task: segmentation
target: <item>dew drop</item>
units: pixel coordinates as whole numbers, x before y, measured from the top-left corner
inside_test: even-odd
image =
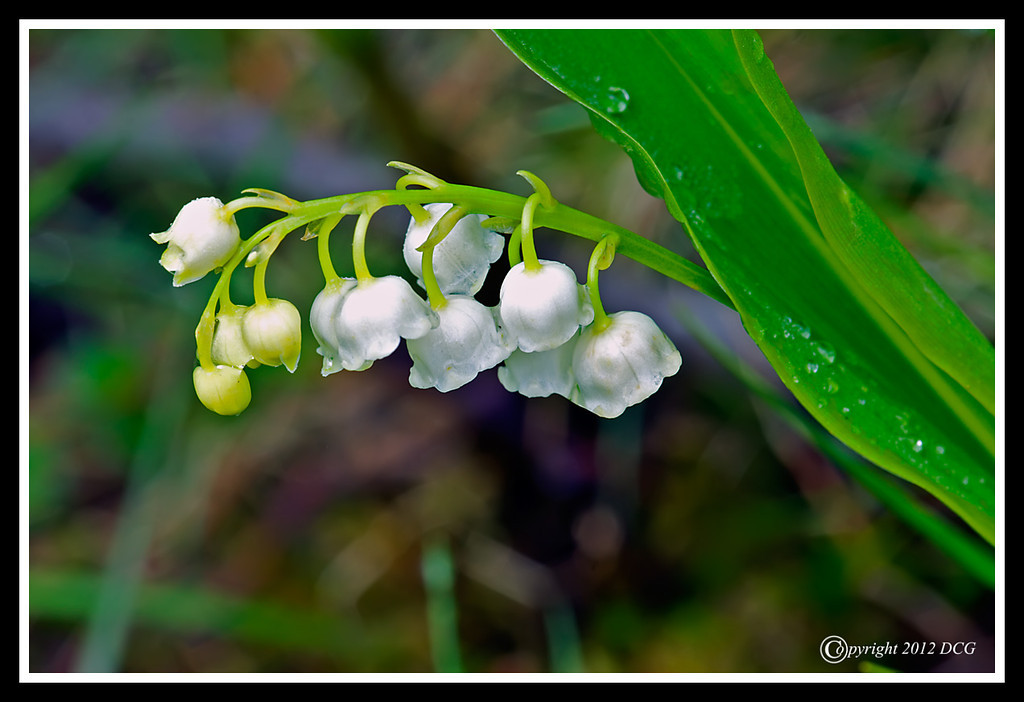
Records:
[[[630,97],[627,91],[623,88],[616,86],[612,86],[608,88],[604,98],[604,111],[609,114],[619,114],[624,112],[627,108],[629,103]]]
[[[920,453],[921,452],[923,448],[923,444],[922,440],[918,439],[913,445],[913,450],[918,453]]]
[[[827,363],[832,364],[835,360],[835,351],[831,347],[823,343],[818,345],[817,352]]]
[[[826,389],[829,394],[835,394],[840,390],[839,385],[834,378],[829,378],[827,382]]]

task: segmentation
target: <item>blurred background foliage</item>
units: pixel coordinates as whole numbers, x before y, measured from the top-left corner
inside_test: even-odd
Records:
[[[649,401],[609,423],[556,398],[529,400],[504,392],[492,371],[449,395],[409,388],[404,350],[364,372],[323,377],[308,326],[298,372],[262,368],[250,373],[254,402],[238,419],[215,416],[200,407],[191,387],[195,325],[214,280],[174,289],[148,233],[164,229],[185,201],[210,194],[228,201],[246,187],[266,187],[302,200],[391,187],[399,174],[385,165],[391,159],[413,163],[450,181],[528,194],[516,170],[525,168],[545,179],[558,199],[695,257],[680,226],[637,185],[628,157],[593,133],[583,112],[522,66],[489,31],[471,29],[35,29],[29,31],[29,346],[28,518],[31,574],[28,659],[31,672],[574,672],[852,672],[858,663],[824,664],[817,650],[822,638],[836,633],[852,643],[976,641],[974,655],[895,656],[877,662],[902,671],[993,671],[996,606],[993,590],[895,516],[775,414],[700,345],[673,312],[683,305],[738,361],[771,380],[771,372],[731,312],[622,258],[601,278],[606,307],[645,311],[670,332],[684,356],[684,368]],[[996,116],[993,33],[953,30],[767,30],[763,32],[768,55],[837,166],[991,339],[995,333],[994,141]],[[313,245],[293,235],[284,242],[268,269],[267,290],[307,311],[321,284]],[[402,212],[385,210],[373,220],[368,253],[374,271],[401,273]],[[580,240],[540,230],[537,249],[583,271],[589,247]],[[247,270],[232,280],[235,301],[252,302]],[[339,272],[347,270],[343,225],[331,239]],[[248,210],[239,221],[249,234],[264,221]],[[481,297],[494,301],[501,265]]]

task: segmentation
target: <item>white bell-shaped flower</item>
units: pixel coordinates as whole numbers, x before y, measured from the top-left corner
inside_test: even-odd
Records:
[[[529,353],[517,349],[510,354],[503,365],[498,368],[498,378],[507,391],[519,393],[527,397],[545,397],[556,394],[569,399],[575,387],[575,378],[572,367],[573,352],[578,338],[578,334],[563,344],[553,349]]]
[[[538,269],[532,271],[521,262],[512,267],[501,285],[499,311],[501,322],[510,338],[514,339],[520,350],[527,352],[542,351],[557,348],[566,342],[579,330],[580,326],[589,324],[594,319],[594,312],[585,286],[579,284],[573,270],[561,262],[540,260]]]
[[[500,257],[504,249],[505,237],[480,225],[486,216],[478,214],[470,214],[458,221],[442,241],[435,246],[433,254],[433,268],[442,294],[476,294],[483,286],[491,264]],[[423,206],[431,217],[423,223],[417,223],[415,219],[410,220],[404,243],[404,258],[411,272],[417,276],[420,285],[424,286],[422,275],[422,253],[416,249],[425,242],[434,226],[453,205],[446,203],[435,203]]]
[[[327,295],[322,312],[318,307],[316,313],[322,345],[328,353],[322,352],[326,360],[331,359],[331,372],[338,366],[345,370],[365,370],[376,360],[387,357],[397,348],[402,338],[415,339],[424,336],[439,324],[438,316],[403,278],[391,275],[360,281]],[[327,320],[333,318],[333,327],[329,326]],[[333,349],[324,345],[334,343]]]
[[[407,349],[414,362],[409,375],[410,384],[417,388],[435,388],[442,392],[448,392],[471,382],[481,371],[491,368],[505,360],[514,347],[505,337],[500,327],[494,310],[467,295],[451,295],[437,311],[440,322],[437,327],[420,338],[407,340]]]
[[[242,319],[242,339],[256,361],[267,366],[285,365],[289,372],[294,372],[299,360],[301,349],[301,316],[293,304],[287,300],[271,298],[264,302],[255,304],[247,309]]]
[[[339,343],[336,328],[337,312],[346,296],[358,285],[354,278],[335,278],[327,283],[324,288],[315,298],[310,311],[310,326],[318,344],[317,353],[323,357],[321,373],[324,377],[344,369],[338,358]],[[365,364],[368,368],[372,361]],[[356,370],[363,370],[366,368],[357,368]]]
[[[228,262],[241,243],[239,229],[233,215],[225,214],[222,202],[213,196],[192,200],[181,209],[168,230],[150,235],[157,243],[169,245],[160,258],[161,265],[174,275],[173,286],[181,286],[199,279]]]
[[[594,325],[584,328],[574,349],[572,365],[577,386],[570,399],[576,404],[602,417],[611,418],[619,416],[628,407],[643,401],[657,390],[664,379],[676,373],[681,366],[681,356],[672,342],[650,318],[640,312],[624,311],[609,316],[607,325]]]

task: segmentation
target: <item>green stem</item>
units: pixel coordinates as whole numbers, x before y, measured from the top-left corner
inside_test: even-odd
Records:
[[[295,200],[291,203],[287,203],[263,197],[242,197],[225,203],[222,208],[223,212],[232,216],[236,214],[240,211],[247,208],[257,208],[270,209],[286,213],[292,212],[295,206],[301,204]]]
[[[508,244],[508,258],[510,267],[513,267],[522,261],[522,249],[521,247],[522,233],[521,225],[517,225],[511,235]]]
[[[538,192],[528,197],[522,211],[521,228],[521,243],[524,266],[527,271],[534,272],[538,271],[541,266],[536,251],[533,234],[533,224],[535,213],[542,197]]]
[[[446,299],[441,290],[436,278],[433,267],[433,253],[436,246],[430,245],[425,248],[422,253],[422,275],[428,298],[430,305],[434,310],[438,310],[446,304]]]
[[[326,282],[329,283],[340,278],[333,265],[329,250],[329,236],[340,221],[342,217],[341,215],[335,215],[327,218],[321,223],[317,234],[318,242],[317,240],[318,259]]]
[[[549,208],[540,208],[534,212],[533,225],[547,227],[596,242],[611,232],[618,235],[617,253],[687,286],[733,309],[733,303],[708,271],[666,248],[631,231],[557,202]],[[429,190],[420,189],[369,191],[304,202],[291,213],[293,217],[309,221],[334,213],[357,214],[371,207],[375,209],[385,206],[448,202],[463,206],[467,211],[518,220],[522,217],[527,197],[471,186],[445,184]]]
[[[588,266],[587,285],[594,312],[594,326],[597,331],[604,330],[610,323],[610,318],[606,313],[600,297],[598,279],[600,270],[604,270],[608,268],[613,260],[618,237],[614,234],[602,239],[593,250]]]
[[[454,227],[467,213],[465,209],[459,206],[453,206],[446,211],[434,226],[423,244],[418,248],[422,253],[422,275],[430,304],[433,309],[439,309],[446,304],[446,300],[437,281],[433,263],[433,254],[436,247],[451,231]]]
[[[255,303],[258,305],[265,305],[268,301],[265,284],[266,271],[269,259],[264,257],[256,267],[254,271],[253,282],[253,290]]]
[[[195,331],[198,361],[205,370],[213,370],[215,366],[212,360],[212,344],[217,304],[219,296],[217,289],[210,298],[201,316]]]
[[[369,222],[376,209],[361,211],[354,229],[352,245],[353,255],[353,263],[357,280],[361,283],[371,282],[373,278],[368,269],[365,254],[365,239]]]
[[[265,283],[266,273],[272,255],[283,239],[288,234],[290,230],[278,228],[271,233],[261,245],[261,249],[258,253],[258,261],[255,266],[253,282],[253,291],[256,304],[266,304],[268,300]]]

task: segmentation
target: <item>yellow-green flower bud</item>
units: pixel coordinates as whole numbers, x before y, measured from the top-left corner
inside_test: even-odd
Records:
[[[193,373],[193,380],[196,393],[203,405],[215,413],[228,416],[238,415],[247,408],[251,399],[251,388],[247,377],[242,369],[219,365],[212,368],[196,367]]]
[[[239,229],[233,215],[225,212],[221,201],[213,196],[193,200],[182,208],[167,231],[149,235],[155,242],[168,245],[160,260],[161,265],[174,275],[173,285],[177,287],[200,279],[210,272],[225,265],[241,244]]]
[[[284,365],[290,372],[294,372],[298,364],[301,348],[301,316],[293,304],[286,300],[272,298],[263,303],[258,303],[247,309],[242,320],[242,339],[255,360],[265,365],[272,366]]]
[[[214,364],[230,366],[241,368],[247,365],[252,366],[258,366],[242,335],[242,321],[248,308],[244,307],[232,307],[231,309],[219,312],[215,319],[215,326],[212,339],[211,357]]]

